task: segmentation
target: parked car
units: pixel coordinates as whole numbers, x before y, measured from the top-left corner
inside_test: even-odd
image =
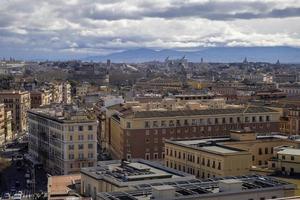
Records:
[[[13,200],[22,200],[22,195],[18,193],[17,193],[13,196]]]
[[[11,196],[9,193],[5,193],[3,196],[2,200],[9,200]]]

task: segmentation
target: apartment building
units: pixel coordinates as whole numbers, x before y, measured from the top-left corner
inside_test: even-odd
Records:
[[[284,175],[289,175],[291,176],[300,174],[300,149],[293,148],[292,146],[282,146],[274,149],[274,155],[272,159],[268,162],[268,168],[271,169],[275,170],[275,171]]]
[[[134,111],[132,107],[128,107],[120,105],[116,105],[109,108],[107,112],[105,137],[111,153],[113,157],[118,159],[127,158],[164,159],[164,139],[171,139],[199,138],[212,137],[216,137],[229,135],[230,130],[249,127],[259,133],[264,133],[277,132],[279,129],[279,122],[280,112],[264,107],[249,107],[227,108],[222,109],[176,110],[169,111],[167,110],[155,111],[147,110],[140,110]]]
[[[51,82],[50,89],[52,98],[52,102],[55,103],[59,103],[70,104],[72,99],[71,98],[71,87],[70,83],[66,82],[53,82],[52,84]]]
[[[52,98],[51,94],[49,90],[42,90],[40,91],[31,91],[30,94],[31,104],[31,108],[38,108],[42,106],[49,105],[51,102],[51,98]]]
[[[5,125],[5,106],[4,104],[0,104],[0,148],[5,142],[5,127],[4,129]]]
[[[0,102],[5,104],[5,108],[7,111],[11,111],[12,119],[12,130],[14,134],[18,133],[20,134],[27,130],[28,129],[27,124],[27,112],[30,108],[30,96],[29,92],[23,91],[1,91],[0,94]]]
[[[29,153],[34,159],[43,164],[44,168],[51,174],[67,174],[79,172],[81,167],[95,166],[97,159],[97,128],[98,122],[87,114],[84,110],[70,106],[60,106],[62,105],[56,107],[52,106],[37,109],[33,109],[28,112],[29,122]]]
[[[296,108],[292,109],[289,109],[288,112],[287,116],[281,118],[280,129],[280,131],[285,133],[289,135],[299,135],[300,133],[300,109]]]
[[[244,150],[223,145],[217,143],[218,139],[204,139],[200,140],[183,140],[179,141],[165,140],[165,166],[195,175],[196,176],[203,179],[206,178],[216,177],[235,176],[240,176],[250,174],[250,170],[252,165],[252,158],[250,152]]]

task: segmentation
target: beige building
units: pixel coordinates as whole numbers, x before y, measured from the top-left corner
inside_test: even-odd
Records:
[[[235,176],[246,175],[250,173],[251,165],[251,154],[247,151],[218,144],[214,141],[218,140],[202,139],[204,140],[198,140],[176,141],[166,140],[165,145],[165,163],[166,167],[174,168],[175,169],[192,174],[200,178],[222,177],[227,176]]]
[[[274,156],[268,163],[268,168],[280,173],[284,175],[289,175],[291,176],[300,174],[300,149],[296,149],[291,146],[283,146],[276,148],[274,151]]]
[[[5,108],[7,111],[11,111],[12,117],[12,129],[15,135],[17,133],[21,134],[28,129],[27,124],[27,112],[30,108],[30,96],[29,92],[23,91],[3,91],[1,92],[0,93],[0,102],[5,104]]]
[[[253,167],[255,168],[268,167],[268,162],[274,159],[274,154],[275,150],[278,146],[287,145],[299,148],[299,139],[293,139],[280,135],[272,135],[260,136],[252,131],[246,129],[246,130],[231,131],[230,137],[199,139],[175,140],[166,140],[165,145],[165,165],[172,168],[193,174],[200,178],[207,178],[212,177],[231,176],[249,174]]]
[[[0,147],[10,140],[13,139],[12,135],[11,122],[11,112],[5,110],[5,106],[4,104],[0,104]]]
[[[52,96],[51,102],[54,103],[59,103],[70,104],[72,99],[71,98],[71,85],[67,82],[54,82],[50,84],[51,98]]]
[[[31,91],[30,94],[31,104],[31,108],[38,108],[42,106],[49,105],[51,102],[51,92],[48,90],[42,90],[40,91]]]
[[[33,109],[28,112],[29,122],[29,152],[31,156],[34,159],[43,164],[44,168],[51,174],[69,174],[79,172],[81,167],[90,167],[95,166],[97,159],[97,129],[98,121],[92,118],[83,110],[70,106],[66,107],[61,106],[57,107],[46,107],[38,109]]]
[[[164,159],[164,139],[171,139],[202,138],[213,137],[228,136],[231,130],[249,127],[256,132],[261,133],[265,133],[278,132],[279,128],[279,122],[280,112],[264,107],[244,107],[215,109],[214,108],[193,110],[189,109],[175,110],[136,110],[131,106],[115,105],[108,108],[106,115],[106,120],[105,141],[113,157],[118,159],[127,158],[125,159],[136,158],[144,158],[148,160],[155,159]]]
[[[85,82],[80,85],[76,86],[76,96],[77,96],[81,97],[86,95],[88,92],[89,88],[91,85],[89,83]]]

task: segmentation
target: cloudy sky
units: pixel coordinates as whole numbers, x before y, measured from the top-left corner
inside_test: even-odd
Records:
[[[22,58],[47,58],[80,57],[121,51],[127,49],[146,47],[156,49],[172,48],[177,49],[193,49],[202,47],[221,46],[276,46],[280,45],[300,47],[300,0],[163,0],[0,0],[0,57],[14,56]]]

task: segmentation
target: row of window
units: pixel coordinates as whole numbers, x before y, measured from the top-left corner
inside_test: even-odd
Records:
[[[264,154],[269,154],[269,148],[267,147],[265,147],[264,152]],[[263,152],[262,148],[259,148],[258,152],[259,150],[258,154],[261,155],[263,154]],[[270,150],[270,154],[273,154],[273,149],[271,146]]]
[[[95,137],[91,134],[88,134],[90,135],[86,135],[88,136],[88,140],[93,140],[94,138]],[[84,139],[84,135],[78,135],[78,140],[83,141]],[[70,135],[70,139],[69,137],[70,141],[73,141],[73,135]]]
[[[68,128],[70,132],[73,132],[75,130],[76,126],[69,126]],[[78,127],[77,125],[77,130],[80,131],[84,131],[84,126],[79,125]],[[88,131],[92,131],[93,130],[93,126],[91,125],[89,125],[87,129]]]
[[[78,148],[79,150],[83,150],[84,148],[84,144],[78,144]],[[88,145],[88,149],[93,149],[94,147],[95,146],[91,143],[89,144]],[[74,144],[70,144],[72,145],[69,145],[69,150],[74,150]]]
[[[86,166],[86,164],[87,163],[81,162],[83,163],[77,163],[77,167],[80,168],[87,167],[88,166],[89,167],[93,167],[94,163],[92,162],[88,162]],[[71,169],[75,167],[74,165],[76,164],[71,163],[70,166]]]
[[[201,119],[197,119],[187,120],[189,119],[181,120],[170,120],[166,121],[166,120],[159,121],[155,121],[149,122],[151,121],[145,121],[144,124],[144,128],[148,128],[153,127],[151,128],[159,127],[163,127],[188,126],[193,125],[191,126],[202,125],[210,125],[225,124],[242,123],[242,121],[240,117],[232,117],[228,118],[228,119],[224,117],[225,118],[215,118]],[[253,122],[251,123],[260,122],[269,122],[270,120],[270,116],[254,116],[250,117],[244,117],[244,122],[248,123]],[[127,128],[131,128],[131,123],[127,121]]]
[[[79,160],[83,160],[84,158],[84,154],[82,153],[78,153],[78,158]],[[69,160],[74,160],[75,158],[74,154],[70,153],[69,156]],[[93,157],[94,159],[94,153],[90,152],[88,154],[88,158],[92,159]]]
[[[187,161],[195,163],[200,164],[200,162],[201,158],[198,156],[187,154],[187,157],[185,153],[183,151],[182,156],[180,150],[178,153],[175,149],[174,151],[174,157],[180,159],[187,160]],[[218,162],[218,166],[216,166],[216,161],[212,161],[208,158],[205,159],[203,156],[201,163],[203,166],[212,167],[214,169],[222,170],[221,169],[221,162]],[[166,155],[171,156],[173,156],[173,151],[174,150],[170,149],[170,152],[168,148],[166,150]]]

